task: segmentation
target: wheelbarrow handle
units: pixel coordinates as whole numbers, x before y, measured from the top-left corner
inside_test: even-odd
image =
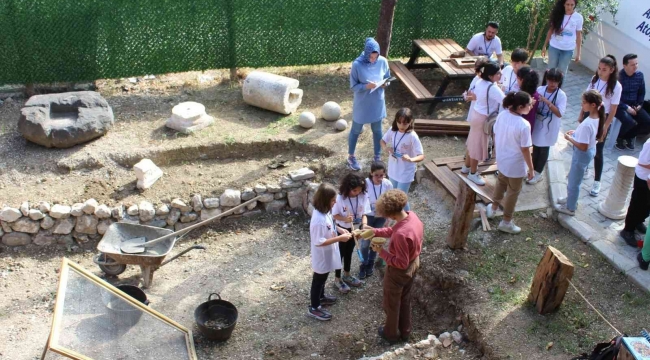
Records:
[[[195,249],[205,250],[206,249],[205,246],[201,245],[194,245],[182,251],[176,255],[165,261],[161,263],[160,267],[161,267],[174,260],[188,252]]]

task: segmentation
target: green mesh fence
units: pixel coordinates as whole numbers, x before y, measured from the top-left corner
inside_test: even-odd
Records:
[[[0,8],[0,83],[16,83],[88,80],[217,68],[304,65],[351,61],[361,52],[364,38],[375,34],[381,0],[108,0],[1,0]],[[501,22],[500,36],[505,49],[525,45],[528,19],[526,14],[516,14],[513,9],[518,0],[399,0],[396,9],[390,57],[409,56],[411,49],[411,40],[418,38],[452,38],[464,46],[473,34],[482,30],[489,19]]]

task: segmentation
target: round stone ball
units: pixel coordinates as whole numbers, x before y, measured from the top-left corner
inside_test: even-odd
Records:
[[[348,124],[346,120],[344,119],[340,119],[336,121],[334,125],[335,129],[339,131],[342,131],[346,129]]]
[[[308,129],[313,127],[316,121],[316,118],[314,114],[310,112],[304,112],[300,114],[298,122],[301,127]]]
[[[340,118],[341,112],[341,108],[336,102],[330,101],[324,104],[321,110],[321,117],[327,121],[334,121]]]

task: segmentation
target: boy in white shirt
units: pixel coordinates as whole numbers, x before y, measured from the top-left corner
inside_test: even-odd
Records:
[[[520,66],[525,65],[529,55],[526,50],[521,48],[518,48],[512,51],[511,58],[511,63],[502,70],[502,75],[501,79],[499,83],[505,95],[511,92],[516,92],[520,90],[520,87],[517,81],[517,71],[522,67]],[[531,96],[534,94],[530,94]]]

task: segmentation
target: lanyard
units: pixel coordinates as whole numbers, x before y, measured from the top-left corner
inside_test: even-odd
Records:
[[[332,226],[332,230],[331,228],[332,233],[336,234],[336,223],[335,223],[332,215],[331,212],[328,212],[326,215],[326,219],[329,220],[329,221]]]
[[[377,195],[375,186],[377,186],[373,183],[372,182],[373,187],[373,191],[375,195],[375,201],[379,200],[378,199],[378,195]],[[380,190],[379,195],[383,194],[382,193],[383,185],[383,178],[380,184]]]
[[[354,210],[353,215],[356,219],[358,208],[359,200],[359,196],[357,196],[356,199],[357,206],[355,207],[354,208],[350,197],[348,197],[349,203],[350,201],[351,208],[355,209]]]
[[[562,27],[560,30],[560,33],[561,35],[563,31],[570,21],[572,17],[573,14],[571,14],[564,25]]]
[[[396,132],[393,139],[394,147],[393,145],[394,152],[396,152],[399,144],[407,133],[405,132],[401,137],[397,143],[395,143],[396,137],[398,132]]]
[[[607,83],[605,82],[602,88],[598,89],[598,86],[599,85],[601,80],[599,78],[596,84],[595,83],[595,88],[599,90],[597,91],[602,94],[602,92],[605,88],[607,85]]]
[[[550,104],[548,107],[548,111],[545,115],[544,110],[544,106],[548,106],[544,103],[543,102],[540,110],[540,114],[544,116],[544,120],[550,116],[552,121],[553,114],[550,109]],[[556,101],[559,90],[559,88],[552,92],[549,97],[546,96],[547,92],[545,88],[544,93],[544,97],[550,100],[552,96],[554,98],[551,101],[554,106]],[[552,95],[555,94],[555,96]]]
[[[489,48],[490,47],[492,42],[494,41],[492,39],[489,44],[489,46],[486,41],[486,37],[484,33],[484,45],[486,49],[485,48],[486,56],[490,57]]]
[[[511,72],[511,80],[510,78],[509,83],[508,91],[509,93],[512,89],[512,87],[514,83],[515,80],[516,82],[516,76],[513,68]],[[513,80],[514,78],[514,82]]]

